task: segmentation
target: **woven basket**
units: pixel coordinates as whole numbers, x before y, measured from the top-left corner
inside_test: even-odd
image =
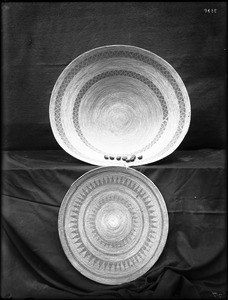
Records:
[[[151,163],[161,159],[173,152],[181,142],[188,131],[190,120],[190,103],[187,91],[180,77],[170,64],[160,57],[149,51],[134,46],[114,45],[97,48],[87,52],[76,58],[63,70],[54,87],[51,97],[49,110],[51,126],[55,137],[60,146],[71,155],[82,161],[101,166],[122,166],[126,165],[133,166]]]
[[[139,277],[149,270],[155,263],[162,252],[166,242],[168,231],[168,215],[164,199],[158,189],[146,176],[132,168],[116,167],[100,167],[86,173],[72,184],[64,198],[59,212],[58,223],[59,234],[62,246],[67,257],[73,266],[85,276],[95,281],[105,284],[114,285],[131,281]]]

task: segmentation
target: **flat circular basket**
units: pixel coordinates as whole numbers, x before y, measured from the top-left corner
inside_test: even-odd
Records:
[[[134,46],[114,45],[97,48],[87,52],[76,58],[63,70],[54,87],[51,97],[49,111],[51,126],[55,137],[60,146],[67,152],[78,159],[98,166],[127,165],[131,166],[151,163],[161,159],[173,152],[179,145],[188,131],[190,120],[190,103],[187,91],[180,77],[170,64],[160,57],[149,51]]]
[[[75,181],[71,186],[64,198],[60,208],[58,220],[58,226],[59,234],[62,246],[67,257],[73,266],[80,272],[87,277],[100,283],[114,285],[131,281],[139,277],[149,270],[155,263],[161,254],[166,242],[168,231],[168,216],[166,206],[163,198],[157,187],[145,176],[134,169],[114,166],[115,167],[100,167],[88,172]]]

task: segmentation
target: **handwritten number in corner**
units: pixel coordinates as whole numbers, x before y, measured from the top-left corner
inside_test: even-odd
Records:
[[[213,8],[204,8],[204,13],[207,14],[213,14],[217,13],[217,9],[215,8],[211,9]]]

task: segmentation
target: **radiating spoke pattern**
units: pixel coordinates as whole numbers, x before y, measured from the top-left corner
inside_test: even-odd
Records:
[[[158,258],[162,251],[167,237],[168,229],[168,217],[165,202],[155,185],[146,177],[136,170],[119,167],[106,167],[104,168],[98,168],[85,174],[71,186],[62,203],[59,214],[59,233],[63,248],[68,258],[75,268],[89,278],[102,283],[111,284],[118,284],[130,281],[137,278],[151,268]]]

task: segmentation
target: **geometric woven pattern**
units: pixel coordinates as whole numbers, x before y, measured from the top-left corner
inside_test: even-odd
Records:
[[[134,46],[115,45],[97,48],[89,51],[76,58],[65,68],[54,86],[51,98],[49,112],[51,125],[55,138],[63,149],[76,158],[96,165],[125,165],[126,161],[131,165],[139,165],[156,161],[172,153],[182,141],[189,128],[191,109],[187,91],[181,78],[168,62],[151,52]],[[136,157],[130,161],[129,157]]]
[[[100,74],[93,78],[85,84],[79,92],[74,104],[73,115],[73,120],[75,128],[78,134],[86,145],[99,153],[103,153],[103,151],[95,148],[87,141],[83,135],[83,133],[80,128],[79,117],[78,119],[80,103],[84,95],[91,86],[101,80],[108,77],[115,76],[128,76],[139,80],[145,84],[151,89],[153,90],[157,97],[160,103],[162,110],[163,117],[163,121],[160,127],[159,131],[154,139],[147,145],[143,148],[138,150],[138,151],[126,153],[123,155],[129,155],[141,153],[151,147],[158,141],[166,127],[168,119],[168,109],[166,103],[162,94],[157,87],[153,83],[143,76],[134,72],[130,71],[122,70],[111,70],[113,71],[108,71]]]
[[[59,233],[61,242],[64,250],[69,260],[76,269],[92,280],[107,284],[119,284],[133,280],[142,275],[152,267],[160,255],[162,251],[166,241],[168,230],[168,216],[165,203],[159,191],[153,183],[146,177],[139,172],[131,168],[115,167],[106,167],[104,168],[98,168],[86,173],[71,186],[62,203],[59,214]]]

